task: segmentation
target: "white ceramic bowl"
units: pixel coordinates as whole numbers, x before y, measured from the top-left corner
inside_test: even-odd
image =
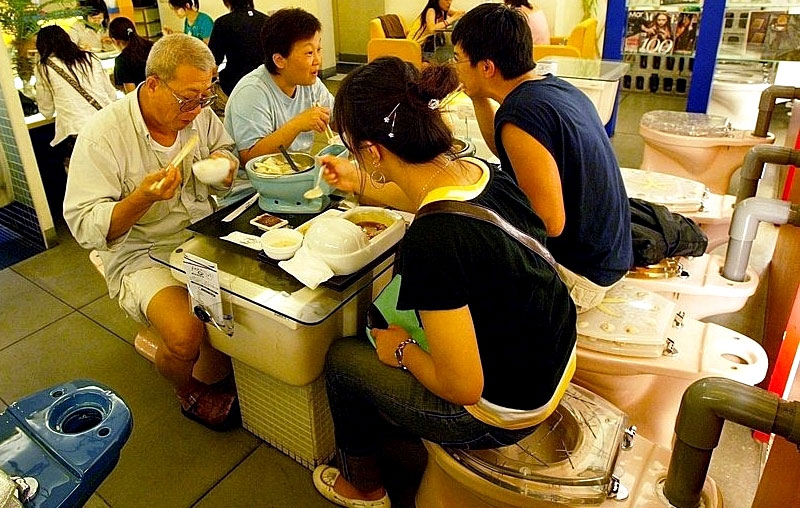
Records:
[[[306,244],[311,252],[325,256],[332,255],[348,255],[363,249],[368,245],[368,237],[359,226],[348,220],[336,217],[330,218],[321,218],[313,222],[306,233]]]
[[[265,232],[261,237],[262,248],[268,257],[278,260],[285,260],[291,258],[301,246],[303,242],[303,234],[295,230],[289,229],[278,229]]]
[[[192,168],[195,175],[202,183],[209,185],[216,185],[222,182],[228,174],[230,169],[230,161],[225,158],[211,158],[198,161],[194,163]]]

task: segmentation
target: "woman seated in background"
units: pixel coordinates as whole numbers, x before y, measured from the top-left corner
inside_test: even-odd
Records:
[[[539,8],[536,4],[533,4],[527,0],[504,0],[505,5],[516,9],[523,13],[526,17],[532,33],[533,43],[537,45],[550,44],[550,32],[546,17],[543,10]]]
[[[451,447],[477,449],[510,445],[527,436],[560,397],[575,367],[576,313],[567,291],[553,267],[495,225],[459,215],[442,213],[416,217],[406,232],[395,266],[400,286],[396,308],[417,311],[427,344],[425,350],[409,331],[388,321],[388,329],[371,328],[377,351],[364,339],[351,338],[335,341],[328,354],[325,374],[341,470],[323,464],[314,471],[314,485],[324,497],[342,506],[390,506],[376,461],[382,438],[390,422],[407,433]],[[490,209],[543,244],[546,236],[542,221],[534,214],[526,197],[507,174],[476,158],[451,159],[452,134],[442,119],[439,102],[459,84],[454,70],[448,66],[429,66],[420,74],[412,65],[393,57],[378,59],[352,72],[342,83],[333,109],[334,121],[358,164],[332,157],[323,158],[325,181],[343,191],[359,193],[363,199],[413,210],[440,199],[462,201]]]
[[[109,17],[108,10],[104,0],[80,0],[77,6],[86,10],[85,19],[78,19],[70,28],[70,38],[80,49],[94,52],[109,51],[114,49],[113,43],[108,35]]]
[[[115,60],[114,75],[114,80],[117,86],[121,86],[126,93],[133,91],[137,85],[145,80],[145,64],[153,42],[138,35],[133,22],[125,17],[118,17],[111,21],[109,28],[109,34],[116,47],[121,51]]]
[[[169,0],[170,7],[179,19],[184,19],[184,28],[183,33],[190,35],[199,39],[208,44],[214,23],[213,19],[207,14],[199,11],[199,0]],[[166,34],[173,33],[170,28],[164,27],[162,31]]]
[[[464,14],[464,11],[450,10],[452,0],[429,0],[421,13],[419,19],[420,24],[419,29],[414,32],[413,37],[422,47],[423,57],[427,60],[433,59],[436,48],[443,47],[446,43],[446,39],[444,33],[436,33],[437,30],[445,30],[451,27],[452,24]]]
[[[65,168],[67,168],[76,135],[90,116],[116,99],[116,92],[98,58],[91,53],[80,49],[60,26],[44,26],[37,34],[36,47],[40,59],[34,70],[36,78],[36,99],[40,112],[46,117],[51,118],[56,112],[55,127],[55,136],[51,143],[51,147],[65,140],[66,155]]]

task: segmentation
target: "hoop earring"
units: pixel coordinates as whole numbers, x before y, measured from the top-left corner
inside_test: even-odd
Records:
[[[370,182],[373,187],[377,189],[383,188],[386,183],[386,176],[381,172],[376,170],[369,173]]]

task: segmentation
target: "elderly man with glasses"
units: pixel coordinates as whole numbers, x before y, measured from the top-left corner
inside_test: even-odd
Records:
[[[205,336],[204,324],[192,314],[187,288],[171,276],[170,271],[148,257],[150,247],[173,249],[188,239],[187,226],[214,212],[212,194],[221,195],[229,191],[239,161],[232,151],[233,142],[214,113],[207,108],[216,98],[211,92],[212,76],[216,68],[214,57],[202,41],[183,34],[165,36],[153,46],[146,64],[146,80],[131,94],[98,112],[79,133],[71,161],[64,204],[64,216],[73,235],[83,247],[100,251],[110,296],[136,321],[154,326],[165,342],[156,354],[156,367],[174,386],[185,415],[211,428],[226,429],[237,417],[236,395],[230,383],[204,384],[192,378],[192,370]],[[205,185],[192,174],[192,163],[205,158],[221,158],[229,162],[228,176],[217,186]],[[197,135],[198,141],[182,161],[173,166],[172,161]]]

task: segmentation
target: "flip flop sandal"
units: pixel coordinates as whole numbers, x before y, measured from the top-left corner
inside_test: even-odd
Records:
[[[17,486],[17,490],[15,494],[22,503],[26,503],[32,500],[38,492],[39,488],[39,483],[34,477],[27,477],[11,476],[10,479],[15,482]]]
[[[335,492],[334,487],[336,480],[340,475],[340,471],[336,468],[326,465],[321,465],[316,467],[312,475],[314,486],[323,497],[335,504],[341,506],[348,508],[391,508],[391,503],[387,493],[382,498],[373,501],[359,500],[345,497]]]
[[[215,386],[205,387],[190,394],[183,399],[189,403],[189,407],[181,407],[181,411],[184,416],[215,431],[224,431],[232,429],[240,422],[238,399],[235,394],[229,393]],[[223,397],[226,400],[215,400]]]

